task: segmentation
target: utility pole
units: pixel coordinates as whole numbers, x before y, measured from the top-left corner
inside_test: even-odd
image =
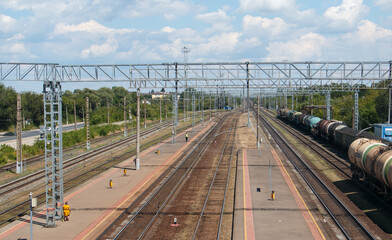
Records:
[[[76,100],[74,100],[74,126],[75,130],[77,130],[77,126],[76,111]]]
[[[82,104],[82,112],[83,122],[85,122],[85,116],[84,113],[85,115],[84,110],[84,106]]]
[[[257,96],[257,114],[256,118],[258,119],[256,119],[257,125],[257,148],[260,149],[260,145],[259,130],[259,107],[260,109],[259,100],[259,96]]]
[[[195,104],[195,94],[193,91],[192,97],[192,101],[193,99],[192,104],[193,118],[193,122],[192,126],[195,126],[195,114],[196,110],[195,107],[196,109]]]
[[[127,137],[127,125],[126,110],[126,96],[124,96],[124,137]]]
[[[201,92],[201,96],[202,104],[201,103],[202,107],[201,105],[202,117],[202,126],[204,123],[204,97],[203,92]]]
[[[389,99],[388,116],[388,124],[392,123],[391,122],[391,110],[392,102],[391,104],[392,98],[392,90],[391,92],[392,88],[392,61],[390,61],[389,64],[389,87],[388,85],[389,91]]]
[[[144,104],[144,127],[146,130],[146,100],[147,99],[143,98]]]
[[[250,102],[248,101],[250,101],[249,96],[249,75],[250,77],[249,72],[249,62],[246,62],[246,66],[247,78],[247,104],[248,120],[248,127],[250,127],[250,110],[249,106]]]
[[[23,172],[22,161],[22,130],[21,121],[22,123],[21,114],[21,95],[19,94],[17,94],[17,136],[17,156],[16,173],[18,173],[18,174]]]
[[[211,105],[211,100],[212,102],[211,95],[211,90],[210,93],[210,97],[209,95],[210,99],[210,104],[209,108],[210,116],[210,123],[212,118]]]
[[[162,101],[162,95],[160,98],[160,123],[162,123],[162,115],[161,117],[162,113],[161,105]]]
[[[109,117],[109,100],[107,100],[107,124],[111,123],[110,122]]]
[[[183,47],[182,52],[183,50],[184,58],[184,65],[185,83],[185,90],[183,96],[183,100],[184,122],[186,121],[186,99],[185,99],[187,95],[186,93],[187,87],[187,69],[188,59],[188,55],[190,51],[190,49],[186,47]]]
[[[66,123],[68,126],[68,113],[67,104],[66,107]]]
[[[135,165],[135,169],[138,170],[140,169],[140,90],[138,87],[137,92],[137,111],[136,116],[137,120],[136,129],[136,152]]]
[[[86,130],[86,147],[89,151],[90,147],[90,137],[89,120],[89,97],[86,97],[86,120],[85,124]]]

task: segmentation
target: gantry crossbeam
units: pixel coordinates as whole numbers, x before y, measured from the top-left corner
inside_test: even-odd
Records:
[[[220,85],[229,88],[240,88],[247,84],[248,79],[250,88],[254,87],[267,89],[280,88],[300,89],[307,88],[328,89],[332,90],[343,89],[364,89],[368,88],[379,89],[387,89],[389,84],[382,80],[391,79],[392,61],[382,62],[286,62],[234,63],[192,63],[132,64],[102,65],[69,65],[47,64],[5,63],[0,63],[0,81],[47,81],[70,82],[130,82],[130,87],[139,88],[175,88],[177,83],[178,88],[192,87],[197,88],[215,88]]]

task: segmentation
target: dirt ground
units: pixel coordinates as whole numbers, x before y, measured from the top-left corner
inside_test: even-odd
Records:
[[[247,113],[243,114],[242,114],[239,120],[238,126],[237,128],[236,139],[237,149],[243,149],[241,148],[250,149],[255,149],[256,147],[256,136],[249,125],[249,128],[248,125]],[[251,112],[250,117],[251,121],[256,132],[256,120]]]

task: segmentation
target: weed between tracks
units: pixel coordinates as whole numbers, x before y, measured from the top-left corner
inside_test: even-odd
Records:
[[[107,153],[103,156],[96,157],[92,160],[80,163],[64,172],[64,191],[67,191],[76,187],[110,168],[131,157],[135,154],[135,143],[124,145],[120,150],[116,149],[115,151]],[[36,184],[33,188],[25,189],[18,191],[13,197],[1,202],[3,202],[0,207],[0,212],[1,212],[11,207],[22,203],[27,200],[28,192],[33,192],[33,196],[38,197],[38,205],[45,203],[45,194],[41,194],[45,191],[44,180],[43,178],[40,184]],[[156,144],[161,140],[171,137],[171,129],[162,129],[156,133],[141,139],[141,145],[140,150],[142,151]],[[24,205],[6,214],[0,215],[0,222],[10,218],[24,215],[29,210],[27,204]],[[33,168],[29,169],[30,172],[33,172],[44,167],[44,163],[36,163]],[[178,133],[182,132],[186,128],[190,127],[187,122],[185,123],[180,123]],[[97,148],[103,143],[100,143],[93,147]],[[107,141],[115,141],[111,139]],[[130,152],[129,148],[133,149]],[[80,148],[76,151],[79,152]]]

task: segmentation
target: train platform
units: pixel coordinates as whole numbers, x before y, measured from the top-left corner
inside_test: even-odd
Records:
[[[243,148],[238,150],[237,174],[233,231],[233,239],[323,239],[329,239],[330,237],[325,235],[322,224],[315,216],[314,210],[307,206],[301,194],[294,184],[287,170],[279,156],[269,143],[263,134],[261,149],[255,149]],[[274,200],[272,194],[273,190],[275,194]],[[248,133],[254,136],[253,131]],[[244,128],[245,131],[251,131],[248,129]]]
[[[177,140],[175,144],[171,144],[171,138],[159,144],[159,154],[156,155],[157,145],[150,148],[142,152],[140,156],[140,170],[136,171],[134,167],[133,157],[102,174],[96,176],[70,192],[65,193],[64,199],[67,201],[71,209],[70,220],[65,222],[57,221],[55,228],[45,228],[45,206],[40,206],[34,211],[33,226],[33,239],[96,239],[131,202],[145,189],[165,170],[172,164],[193,141],[197,141],[199,137],[214,124],[206,121],[203,125],[198,125],[188,130],[189,138],[188,142],[185,142],[185,132],[177,135]],[[0,239],[30,239],[30,217],[27,215],[0,229]],[[111,179],[113,183],[113,188],[108,187]],[[125,176],[123,168],[128,168]]]

